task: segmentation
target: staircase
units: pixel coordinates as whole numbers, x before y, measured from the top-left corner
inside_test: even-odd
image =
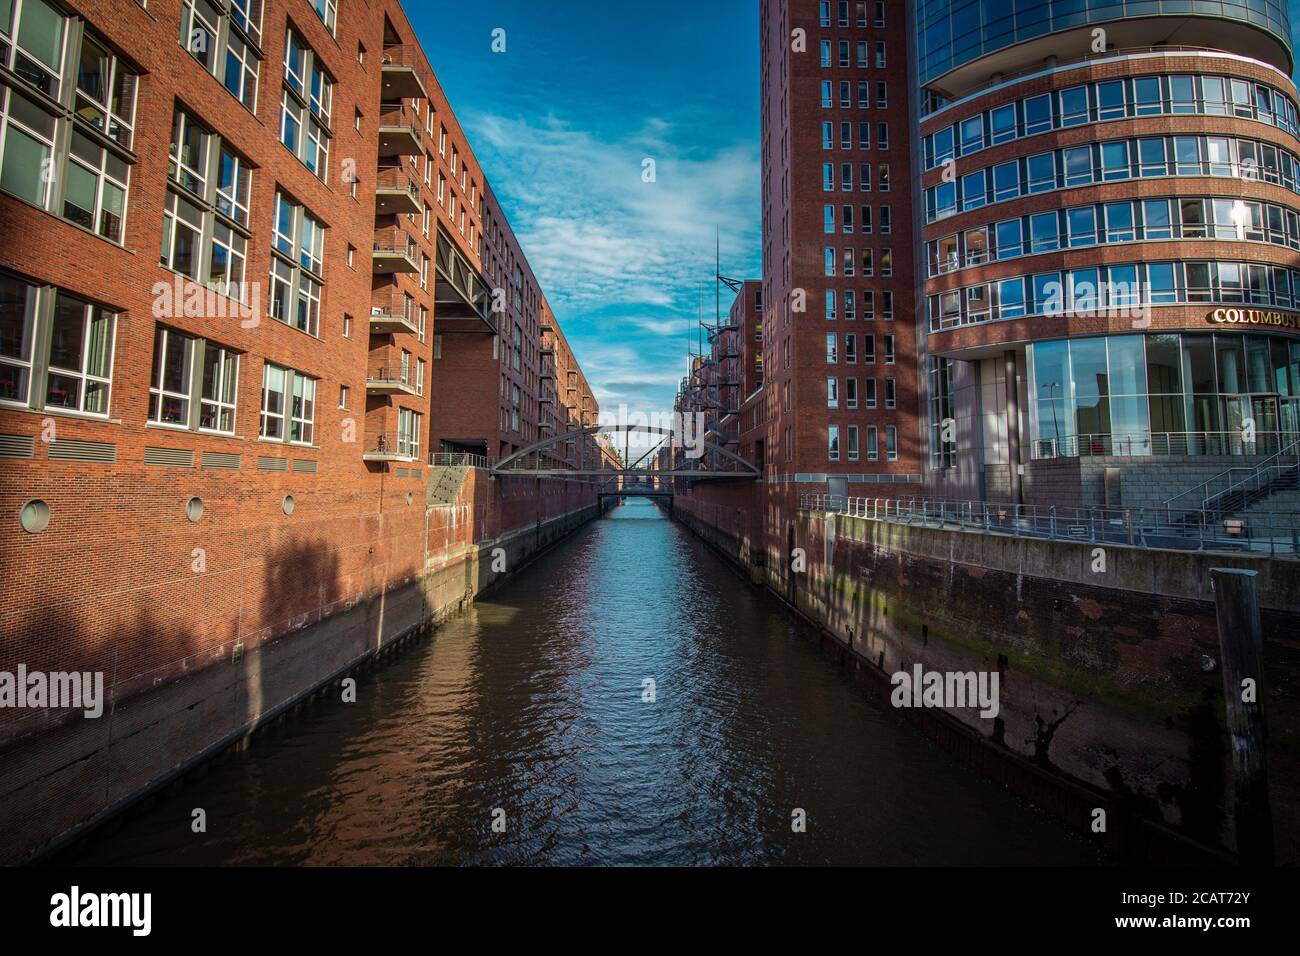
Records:
[[[1297,510],[1295,505],[1284,506],[1281,499],[1274,501],[1275,496],[1300,489],[1300,442],[1296,442],[1250,469],[1233,469],[1228,475],[1228,486],[1204,499],[1203,510],[1221,513],[1238,513],[1252,511],[1270,511],[1277,512]]]
[[[470,469],[469,466],[452,465],[446,466],[438,465],[430,468],[430,472],[426,499],[429,506],[455,504]]]

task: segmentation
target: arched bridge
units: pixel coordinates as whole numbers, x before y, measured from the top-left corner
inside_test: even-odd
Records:
[[[580,478],[601,480],[607,484],[600,493],[627,497],[635,494],[668,497],[674,480],[736,480],[751,481],[762,477],[756,466],[723,447],[704,440],[702,429],[694,435],[670,428],[648,425],[605,425],[558,433],[527,447],[491,466],[493,476]],[[634,462],[623,461],[621,466],[610,462],[606,451],[589,449],[589,443],[576,441],[581,437],[613,434],[659,436],[659,442]],[[575,454],[560,454],[558,450],[569,443],[576,444]]]

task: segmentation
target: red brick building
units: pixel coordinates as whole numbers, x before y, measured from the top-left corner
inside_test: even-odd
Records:
[[[394,0],[361,4],[298,0],[148,0],[15,0],[0,6],[0,547],[0,668],[102,670],[117,702],[217,664],[240,667],[254,647],[391,602],[361,647],[384,641],[397,619],[419,622],[435,598],[414,592],[411,614],[397,616],[391,603],[444,558],[523,528],[540,531],[545,521],[595,506],[593,486],[577,481],[489,480],[484,470],[441,475],[437,466],[483,460],[429,456],[467,451],[492,460],[597,413],[596,402],[402,9]],[[45,717],[7,711],[0,738],[24,733]],[[572,412],[557,401],[557,373],[565,375]],[[273,702],[260,694],[246,708],[250,720]],[[302,691],[301,675],[277,693]]]
[[[760,6],[762,149],[764,368],[767,431],[765,463],[768,484],[798,483],[805,491],[860,494],[880,494],[879,484],[919,480],[913,272],[911,116],[906,4],[895,2],[765,1]]]

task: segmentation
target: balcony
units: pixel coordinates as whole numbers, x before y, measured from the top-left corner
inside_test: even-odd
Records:
[[[380,168],[376,182],[376,213],[380,215],[419,214],[423,211],[419,183],[401,167]]]
[[[414,396],[418,394],[415,385],[413,370],[408,367],[390,366],[376,368],[368,371],[366,386],[367,394],[376,396],[407,395]]]
[[[374,440],[369,449],[363,452],[363,460],[369,462],[413,462],[417,460],[419,455],[418,448],[408,447],[408,443],[399,436],[393,436],[386,433],[380,433]]]
[[[379,156],[387,157],[413,155],[422,152],[422,130],[420,117],[409,107],[396,105],[389,105],[381,110],[378,127],[379,137]]]
[[[405,333],[420,334],[413,300],[405,294],[391,294],[382,296],[372,296],[370,320],[370,331],[374,334],[392,334]]]
[[[376,229],[373,250],[373,274],[418,273],[420,269],[416,241],[404,230],[397,227]]]
[[[414,98],[427,99],[427,93],[420,75],[420,66],[417,45],[387,45],[382,52],[382,98],[386,100]]]

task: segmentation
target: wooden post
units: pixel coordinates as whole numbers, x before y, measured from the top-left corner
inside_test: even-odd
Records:
[[[1274,860],[1273,832],[1268,794],[1265,752],[1265,725],[1262,701],[1263,640],[1257,589],[1257,572],[1239,569],[1211,568],[1215,598],[1221,657],[1221,667],[1234,776],[1236,834],[1239,863],[1272,867]],[[1243,681],[1253,681],[1253,696],[1250,702],[1244,701]]]

